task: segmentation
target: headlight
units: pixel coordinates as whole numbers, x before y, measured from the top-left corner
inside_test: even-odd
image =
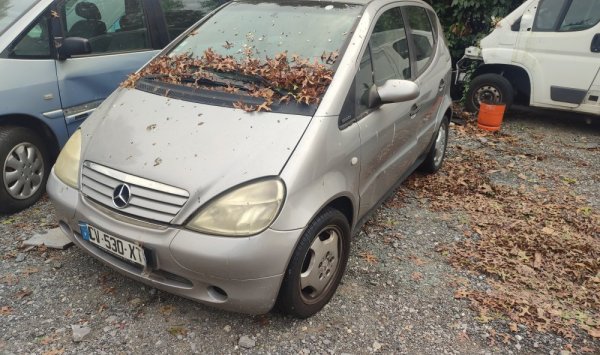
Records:
[[[282,206],[285,195],[285,186],[279,179],[269,179],[256,182],[242,186],[217,198],[204,207],[199,212],[189,223],[186,227],[201,232],[226,236],[248,236],[257,234],[263,231],[271,225],[277,216]]]
[[[81,152],[81,131],[77,130],[66,143],[59,155],[54,167],[56,176],[64,183],[74,188],[78,189],[79,167]]]

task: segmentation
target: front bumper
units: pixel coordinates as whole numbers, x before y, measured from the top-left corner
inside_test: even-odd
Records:
[[[290,257],[303,230],[283,231],[268,230],[257,236],[242,238],[208,236],[179,227],[155,224],[130,218],[98,205],[81,195],[78,190],[70,188],[58,179],[52,170],[46,188],[55,207],[60,227],[77,246],[124,275],[162,290],[227,310],[252,314],[266,313],[273,307]],[[82,239],[79,228],[80,221],[92,225],[114,236],[142,245],[146,251],[149,264],[145,268],[132,264],[102,250]]]

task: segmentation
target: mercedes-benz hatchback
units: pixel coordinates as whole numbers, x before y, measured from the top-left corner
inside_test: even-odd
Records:
[[[55,205],[62,229],[81,249],[133,279],[185,297],[228,310],[257,314],[268,312],[273,306],[298,317],[307,317],[319,311],[332,298],[345,270],[353,234],[394,188],[418,167],[430,172],[438,171],[444,159],[450,115],[450,58],[438,20],[431,7],[420,1],[276,1],[232,1],[188,30],[143,69],[133,75],[95,111],[67,143],[51,173],[47,189]]]

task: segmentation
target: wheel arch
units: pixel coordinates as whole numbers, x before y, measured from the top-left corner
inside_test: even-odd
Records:
[[[531,77],[526,68],[517,65],[501,64],[483,64],[476,69],[472,76],[474,78],[483,74],[497,74],[506,78],[511,84],[517,95],[521,95],[526,99],[528,104],[531,99],[532,86]]]
[[[60,145],[57,137],[53,131],[48,125],[38,118],[22,114],[0,115],[0,125],[7,126],[13,126],[22,127],[30,129],[40,136],[40,137],[46,144],[51,159],[54,160],[57,156],[60,150]]]

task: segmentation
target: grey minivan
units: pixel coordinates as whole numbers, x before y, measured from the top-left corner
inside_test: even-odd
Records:
[[[0,0],[0,213],[14,212],[29,206],[39,199],[43,191],[51,165],[60,149],[83,120],[132,72],[138,69],[181,33],[223,2],[217,0]]]
[[[352,237],[375,208],[418,166],[429,173],[439,170],[444,159],[451,113],[449,91],[451,61],[439,22],[432,8],[422,1],[364,0],[328,1],[243,0],[231,2],[199,22],[117,90],[89,118],[66,144],[52,171],[47,188],[60,220],[60,227],[77,246],[123,274],[154,287],[224,309],[255,314],[268,312],[276,305],[282,312],[307,318],[322,309],[335,292],[346,267]]]

